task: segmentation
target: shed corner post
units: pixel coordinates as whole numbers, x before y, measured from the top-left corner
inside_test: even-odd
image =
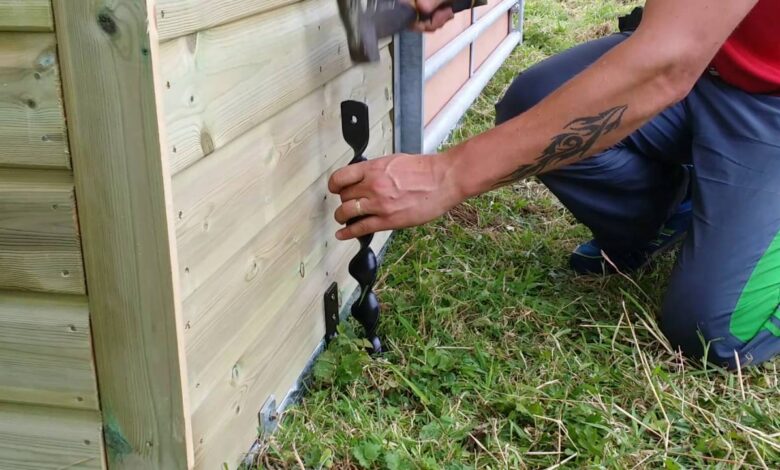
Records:
[[[86,277],[107,460],[110,469],[186,469],[194,465],[181,327],[181,303],[178,292],[178,270],[172,216],[171,180],[159,111],[160,86],[156,76],[157,42],[155,13],[150,0],[52,0],[63,81],[62,91],[67,119]]]

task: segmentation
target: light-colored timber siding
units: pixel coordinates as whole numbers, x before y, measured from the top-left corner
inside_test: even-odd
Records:
[[[353,154],[341,136],[340,103],[351,98],[369,103],[372,124],[369,157],[393,152],[393,63],[387,40],[381,44],[381,63],[353,66],[334,0],[271,0],[237,1],[159,0],[155,12],[160,34],[160,87],[163,93],[167,150],[173,172],[173,215],[176,231],[196,469],[216,468],[227,462],[232,469],[257,435],[258,411],[270,394],[282,399],[298,377],[324,334],[322,295],[335,280],[345,298],[357,287],[347,272],[348,261],[358,252],[357,243],[336,242],[333,215],[339,199],[326,191],[329,174],[348,163]],[[373,247],[379,251],[390,234],[377,234]]]
[[[0,167],[61,168],[70,168],[70,162],[67,147],[64,116],[60,90],[60,82],[54,33],[0,33]],[[0,11],[0,23],[2,20],[2,11]]]
[[[301,99],[351,67],[344,31],[339,16],[336,2],[332,0],[307,0],[283,8],[163,43],[161,47],[161,76],[164,81],[168,154],[175,174],[225,145]]]
[[[36,294],[25,294],[0,291],[0,385],[0,400],[12,402],[71,408],[98,410],[97,389],[92,357],[89,317],[86,298],[78,296],[60,296]]]
[[[72,176],[69,172],[0,169],[0,289],[73,294],[85,294],[82,254],[78,230]]]
[[[160,40],[168,40],[211,28],[288,5],[302,0],[158,0],[156,3],[155,14]]]
[[[223,269],[185,304],[185,314],[197,314],[202,301],[212,293],[217,305],[201,320],[229,322],[246,326],[229,330],[212,325],[213,330],[188,349],[188,359],[192,361],[193,413],[193,434],[196,444],[196,461],[200,468],[212,468],[227,456],[238,456],[247,449],[245,443],[255,435],[257,427],[257,410],[272,393],[280,399],[285,396],[324,334],[322,297],[325,288],[335,281],[339,283],[342,298],[349,297],[357,285],[347,273],[347,264],[357,251],[357,243],[338,243],[331,237],[338,227],[331,216],[338,203],[335,197],[325,198],[321,189],[328,178],[326,174],[290,205],[284,215],[275,220],[225,265]],[[376,143],[368,148],[372,155],[392,152],[392,137],[389,126],[377,124],[372,137]],[[387,234],[378,234],[373,245],[377,252],[387,239]],[[336,167],[346,164],[352,156],[345,155],[336,162]],[[203,356],[209,352],[215,353],[213,360]],[[204,361],[202,370],[195,369]]]
[[[10,404],[0,402],[0,470],[71,470],[104,469],[103,443],[99,413],[95,411],[77,410]]]
[[[104,469],[103,441],[87,299],[73,177],[70,163],[55,34],[31,31],[53,31],[50,0],[0,0],[0,469]]]
[[[53,31],[53,26],[51,0],[0,0],[0,31]]]

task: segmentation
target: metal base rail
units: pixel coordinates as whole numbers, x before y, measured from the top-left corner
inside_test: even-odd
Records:
[[[471,78],[426,127],[423,149],[423,153],[434,153],[446,139],[472,104],[478,97],[490,80],[519,43],[522,36],[520,32],[515,31],[508,35]]]

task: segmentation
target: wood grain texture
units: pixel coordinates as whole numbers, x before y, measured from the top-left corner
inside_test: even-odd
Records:
[[[185,300],[186,342],[193,411],[203,407],[205,398],[224,379],[230,377],[232,368],[257,338],[260,331],[283,329],[286,322],[295,322],[302,312],[290,306],[295,292],[307,283],[315,283],[321,296],[327,286],[315,276],[309,275],[334,248],[347,244],[337,243],[334,236],[337,226],[332,214],[338,205],[338,197],[327,193],[327,179],[332,172],[345,165],[351,158],[350,152],[345,152],[329,169],[241,250],[225,262],[213,276]],[[388,117],[372,128],[372,139],[368,155],[382,155],[392,150],[392,128]],[[348,248],[357,253],[357,244]],[[207,406],[218,406],[219,399]],[[335,271],[338,266],[331,266],[328,272]]]
[[[55,470],[68,469],[78,470],[106,468],[103,461],[103,443],[99,413],[95,411],[74,410],[0,403],[0,470],[35,470],[48,469]]]
[[[255,15],[290,4],[295,3],[302,0],[157,0],[155,10],[160,40],[167,40],[235,21],[246,17]]]
[[[308,0],[281,9],[164,43],[161,47],[162,82],[165,88],[165,117],[168,136],[168,151],[174,173],[178,172],[237,138],[304,97],[351,67],[344,30],[338,15],[336,2],[332,0]]]
[[[307,283],[290,305],[299,314],[275,328],[262,331],[256,339],[269,342],[257,345],[249,351],[256,356],[241,358],[245,361],[236,365],[235,379],[230,383],[223,384],[209,403],[213,404],[220,400],[230,400],[215,408],[205,408],[196,413],[194,420],[196,428],[196,455],[197,469],[217,468],[221,461],[237,462],[248,449],[247,444],[257,438],[257,411],[272,393],[280,401],[293,384],[296,377],[304,368],[308,359],[324,335],[324,326],[322,318],[322,291],[317,291],[313,283]],[[314,274],[324,283],[324,268],[321,262]],[[216,419],[212,424],[205,423],[209,419]]]
[[[0,394],[0,401],[98,410],[97,387],[92,354],[89,319],[86,297],[72,296],[53,296],[37,294],[23,294],[0,291]]]
[[[70,164],[60,90],[60,82],[54,33],[0,33],[0,166],[10,166],[56,168],[69,168]],[[0,5],[0,24],[4,16]]]
[[[382,67],[354,67],[272,118],[174,177],[174,210],[177,215],[176,227],[183,298],[187,296],[294,200],[332,166],[334,160],[346,152],[348,148],[341,135],[340,101],[348,97],[368,102],[375,123],[382,120],[392,108],[392,60],[387,47],[382,52]]]
[[[278,403],[285,397],[310,359],[314,350],[324,336],[323,287],[338,281],[341,298],[348,299],[358,286],[347,272],[347,266],[357,249],[352,243],[335,243],[334,247],[318,265],[312,267],[308,282],[301,284],[288,305],[290,311],[301,312],[294,317],[279,319],[274,328],[264,329],[236,363],[230,375],[224,378],[211,392],[202,406],[196,410],[193,419],[197,468],[215,468],[226,459],[238,460],[247,449],[245,442],[251,442],[257,436],[257,409],[273,393]],[[377,253],[387,241],[390,233],[384,232],[376,235],[372,246]]]
[[[51,0],[0,0],[0,31],[53,31],[53,20],[52,15]]]
[[[81,294],[85,293],[83,266],[76,214],[72,177],[64,172],[0,169],[0,289],[8,289],[43,292]]]
[[[317,216],[324,229],[315,230],[313,238],[321,242],[306,257],[304,264],[304,277],[283,282],[284,290],[292,288],[286,296],[277,296],[269,302],[244,305],[255,310],[250,328],[242,328],[243,332],[235,341],[246,345],[239,356],[221,364],[222,373],[213,375],[214,383],[209,375],[203,376],[204,382],[192,392],[199,404],[193,407],[193,434],[196,444],[196,468],[213,468],[224,458],[238,459],[257,431],[256,414],[260,405],[273,393],[281,401],[300,374],[324,334],[322,295],[326,286],[335,281],[339,283],[341,297],[346,300],[358,285],[347,272],[347,265],[358,249],[356,242],[338,242],[333,238],[337,225],[330,216],[338,203],[334,197],[327,201],[322,203],[326,209]],[[392,132],[378,136],[379,145],[373,145],[372,150],[382,153],[392,148]],[[388,239],[389,231],[376,235],[373,246],[377,252]],[[285,271],[297,276],[293,265]],[[300,205],[301,212],[309,209],[304,205]],[[282,274],[274,269],[273,273]]]
[[[171,201],[167,163],[162,154],[155,86],[156,35],[147,15],[147,1],[113,0],[109,8],[103,0],[55,0],[54,7],[73,162],[89,294],[89,305],[109,464],[112,469],[187,469],[192,459],[183,365],[180,359],[180,319],[173,229],[167,218]]]

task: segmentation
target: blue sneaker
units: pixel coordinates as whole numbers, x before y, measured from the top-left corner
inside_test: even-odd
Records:
[[[646,245],[643,249],[630,252],[609,255],[610,259],[621,273],[629,273],[645,267],[656,256],[669,250],[685,238],[691,221],[692,213],[690,201],[685,201],[659,231],[657,237]],[[615,267],[603,257],[601,248],[595,239],[578,246],[570,256],[570,267],[579,274],[594,274],[601,275],[612,274],[616,272]]]

